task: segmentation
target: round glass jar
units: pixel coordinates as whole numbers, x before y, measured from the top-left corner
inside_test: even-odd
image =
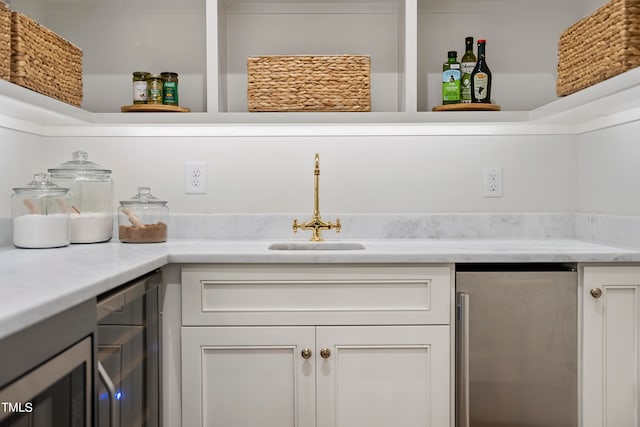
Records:
[[[121,242],[128,243],[155,243],[167,241],[167,228],[169,213],[166,201],[159,200],[151,194],[149,187],[138,187],[138,193],[130,199],[121,201],[118,213],[119,233],[119,238]]]
[[[147,99],[147,104],[162,104],[163,96],[163,80],[160,74],[151,74],[147,80],[147,88],[148,92]]]
[[[69,188],[70,201],[71,205],[70,210],[71,243],[92,243],[108,241],[113,237],[113,200],[111,174],[111,170],[106,169],[88,160],[88,154],[83,151],[75,151],[72,155],[72,160],[61,164],[55,168],[49,169],[52,181],[61,187]]]
[[[33,181],[24,187],[13,188],[14,192],[11,197],[11,204],[13,223],[13,242],[16,247],[23,248],[49,248],[67,246],[70,242],[69,214],[70,208],[69,190],[56,185],[49,180],[49,175],[45,173],[39,173],[34,175]]]
[[[151,74],[143,71],[137,71],[133,73],[133,104],[147,104],[147,80]]]

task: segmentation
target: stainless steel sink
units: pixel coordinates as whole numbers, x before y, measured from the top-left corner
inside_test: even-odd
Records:
[[[362,250],[366,248],[360,243],[348,242],[314,242],[306,241],[304,242],[285,242],[273,243],[267,248],[270,250]]]

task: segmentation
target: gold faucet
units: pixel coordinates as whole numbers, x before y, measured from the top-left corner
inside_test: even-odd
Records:
[[[319,154],[315,153],[314,184],[314,205],[313,218],[303,224],[299,224],[297,219],[294,219],[293,224],[293,229],[294,233],[297,233],[298,229],[307,230],[312,230],[312,236],[310,240],[314,242],[320,242],[324,240],[321,236],[321,231],[326,230],[335,229],[337,233],[341,231],[340,219],[336,219],[336,223],[328,222],[321,220],[319,208],[319,177],[320,173],[319,160]]]

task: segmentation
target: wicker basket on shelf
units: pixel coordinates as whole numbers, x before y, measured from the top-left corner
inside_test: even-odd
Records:
[[[82,74],[82,50],[50,30],[23,14],[16,12],[12,12],[11,39],[11,82],[75,106],[81,106],[83,93]]]
[[[276,55],[249,57],[247,63],[248,85],[248,109],[253,112],[320,111],[362,112],[371,110],[370,87],[370,57],[366,55],[296,55],[290,56]]]
[[[640,0],[611,0],[598,9],[591,15],[582,19],[561,34],[559,45],[558,74],[556,91],[559,96],[568,95],[634,68],[640,65]]]
[[[11,12],[7,5],[0,1],[0,78],[6,80],[10,80],[11,47]]]

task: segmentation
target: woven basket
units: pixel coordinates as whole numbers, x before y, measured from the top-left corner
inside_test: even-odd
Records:
[[[248,82],[248,108],[250,112],[319,111],[363,112],[371,110],[370,91],[370,57],[363,55],[340,55],[336,56],[304,55],[284,56],[276,55],[249,57],[247,62]]]
[[[568,95],[636,67],[640,64],[640,0],[611,0],[600,8],[593,14],[579,21],[561,34],[559,45],[558,77],[556,91],[559,96]]]
[[[0,2],[0,78],[6,80],[10,80],[11,45],[11,10],[2,2]]]
[[[77,47],[50,30],[23,14],[16,12],[12,12],[11,41],[11,82],[75,106],[81,106],[83,93],[82,76],[82,51]]]

